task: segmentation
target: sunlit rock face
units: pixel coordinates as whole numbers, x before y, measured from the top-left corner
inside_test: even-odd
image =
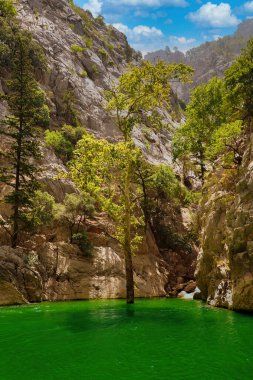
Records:
[[[91,233],[90,238],[94,245],[92,255],[88,257],[75,246],[61,242],[48,243],[42,236],[37,237],[37,241],[32,248],[14,250],[6,246],[0,247],[0,274],[1,278],[0,291],[0,304],[18,304],[30,302],[83,299],[125,298],[125,273],[124,254],[111,238],[107,238],[104,234]],[[134,276],[136,297],[156,297],[166,295],[165,287],[168,280],[168,271],[165,263],[160,255],[150,231],[144,238],[141,248],[134,258]]]
[[[72,8],[67,0],[45,0],[41,1],[31,0],[20,0],[18,7],[18,16],[24,28],[30,30],[35,38],[43,48],[47,58],[49,67],[48,72],[40,78],[43,86],[49,96],[51,111],[52,123],[58,126],[65,121],[64,116],[64,94],[72,92],[78,117],[82,125],[104,136],[114,137],[117,131],[111,119],[103,108],[103,92],[120,74],[126,65],[128,59],[133,57],[126,57],[127,41],[125,36],[114,28],[109,29],[104,25],[100,25],[90,14],[86,14],[86,19],[82,18]],[[100,54],[101,48],[106,51],[107,56],[106,61]],[[79,46],[84,51],[74,52],[73,46]],[[91,39],[89,46],[85,43],[85,39]]]
[[[229,172],[225,170],[215,174],[217,178],[212,177],[208,179],[204,199],[201,210],[202,218],[201,222],[202,228],[201,244],[202,248],[198,258],[197,269],[196,273],[199,288],[201,289],[203,298],[207,300],[209,304],[239,310],[253,311],[253,172],[252,151],[250,154],[250,145],[248,141],[245,150],[243,165],[239,174]]]

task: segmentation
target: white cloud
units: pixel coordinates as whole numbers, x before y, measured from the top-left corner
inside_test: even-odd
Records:
[[[110,3],[116,5],[138,6],[153,7],[159,7],[164,5],[167,6],[180,7],[184,7],[188,6],[188,4],[186,0],[110,0]]]
[[[163,36],[163,34],[161,30],[156,28],[157,27],[150,27],[142,25],[135,26],[135,27],[131,29],[127,25],[120,23],[116,23],[112,25],[120,31],[125,34],[130,39],[144,37],[159,37]]]
[[[185,52],[195,46],[196,46],[197,41],[193,38],[187,38],[183,36],[169,36],[169,45],[172,46],[177,47],[181,52]]]
[[[226,3],[215,4],[208,2],[201,6],[196,12],[192,12],[188,14],[187,18],[192,21],[203,26],[210,27],[219,28],[232,27],[238,25],[240,21],[236,16],[232,14],[230,4]]]
[[[171,36],[170,39],[173,43],[178,43],[183,45],[187,44],[191,44],[195,42],[196,40],[194,38],[190,38],[188,39],[185,37],[183,37]]]
[[[142,52],[143,54],[148,51],[153,51],[162,46],[165,38],[162,31],[155,27],[149,27],[144,25],[140,25],[130,28],[126,25],[121,23],[116,23],[112,25],[126,35],[131,45],[134,49]]]
[[[248,13],[252,13],[253,11],[253,1],[248,1],[250,2],[246,2],[242,7],[243,10]]]
[[[88,2],[83,5],[83,9],[88,10],[91,12],[94,17],[96,17],[101,14],[103,3],[102,1],[98,0],[88,0]]]
[[[213,39],[216,40],[220,39],[221,38],[223,37],[220,35],[213,35]]]

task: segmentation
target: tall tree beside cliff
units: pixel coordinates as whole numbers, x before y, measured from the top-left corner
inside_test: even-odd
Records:
[[[229,99],[233,115],[234,120],[238,119],[242,119],[244,123],[252,129],[253,111],[253,38],[248,41],[247,47],[243,49],[242,53],[225,73],[225,84],[229,94]]]
[[[226,122],[228,115],[228,105],[226,101],[226,94],[224,81],[214,76],[210,81],[195,88],[191,94],[190,101],[186,109],[186,122],[176,129],[173,141],[173,154],[175,159],[178,159],[185,165],[190,162],[195,166],[196,172],[202,181],[204,183],[204,178],[207,167],[207,158],[206,151],[207,147],[211,145],[214,131],[224,123]]]
[[[132,264],[133,249],[136,245],[136,226],[133,222],[136,218],[136,210],[131,192],[131,185],[133,180],[135,160],[133,137],[133,131],[136,126],[143,124],[149,128],[154,130],[158,130],[165,126],[162,110],[170,108],[171,90],[169,81],[176,80],[184,82],[188,82],[192,73],[192,69],[182,64],[178,64],[167,65],[163,62],[159,62],[155,65],[145,62],[139,67],[130,67],[128,71],[121,76],[118,83],[114,86],[106,93],[107,99],[107,109],[111,112],[120,131],[123,139],[122,152],[121,179],[120,188],[122,193],[121,202],[121,242],[125,255],[126,285],[127,303],[134,303],[134,297],[133,262]]]
[[[11,205],[12,210],[12,214],[9,221],[11,228],[9,232],[11,236],[12,245],[15,249],[18,243],[21,226],[26,220],[26,211],[29,209],[34,192],[38,187],[38,183],[35,177],[37,170],[34,159],[38,158],[39,152],[37,140],[36,138],[38,133],[35,127],[44,126],[48,123],[49,119],[48,109],[45,105],[45,96],[43,91],[39,89],[38,85],[34,77],[34,65],[39,66],[43,59],[40,49],[33,41],[29,33],[21,31],[15,19],[8,19],[6,24],[4,18],[10,18],[10,13],[9,15],[0,10],[1,18],[1,23],[4,28],[5,32],[1,37],[0,62],[5,64],[6,69],[6,62],[10,78],[4,82],[7,88],[6,95],[2,95],[1,99],[7,101],[9,109],[9,115],[0,123],[0,134],[6,136],[10,144],[8,150],[4,155],[4,159],[5,165],[1,167],[0,174],[0,180],[11,187],[12,191],[6,196],[5,201]],[[4,0],[3,5],[6,7],[10,2]]]

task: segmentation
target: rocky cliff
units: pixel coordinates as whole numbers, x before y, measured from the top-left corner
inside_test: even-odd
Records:
[[[210,175],[205,186],[203,199],[200,212],[201,217],[200,224],[202,230],[201,235],[201,245],[202,249],[198,258],[197,269],[197,279],[198,285],[202,292],[202,296],[210,305],[228,308],[238,310],[253,310],[253,199],[252,185],[253,187],[252,135],[250,139],[245,145],[245,151],[242,168],[238,172],[235,170],[220,170]]]
[[[129,45],[125,35],[110,25],[106,25],[101,17],[94,18],[90,13],[76,6],[70,0],[19,0],[18,5],[18,17],[23,28],[30,30],[46,54],[48,65],[47,73],[42,76],[38,72],[38,78],[42,88],[46,91],[48,104],[50,108],[51,128],[59,128],[65,123],[73,124],[73,116],[84,127],[99,137],[104,137],[114,141],[119,139],[119,133],[112,120],[104,108],[104,91],[109,88],[130,62],[137,63],[141,58],[140,54],[134,51]],[[135,130],[135,140],[138,145],[145,150],[148,157],[155,162],[164,162],[171,163],[170,146],[168,142],[168,134],[164,132],[153,134],[152,139],[153,145],[149,144],[141,130]],[[172,126],[176,123],[168,113],[167,117]]]

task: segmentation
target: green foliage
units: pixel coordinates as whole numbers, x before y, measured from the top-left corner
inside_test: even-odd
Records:
[[[87,48],[92,49],[93,45],[93,41],[91,37],[86,36],[85,35],[83,39],[86,47]]]
[[[119,144],[111,144],[105,140],[98,140],[92,135],[86,134],[79,142],[70,166],[71,177],[80,189],[95,198],[99,206],[115,221],[116,227],[115,238],[124,246],[124,240],[125,210],[124,212],[125,205],[124,200],[125,196],[124,183],[126,173],[125,171],[131,161],[136,161],[140,151],[131,144],[117,143]],[[132,193],[128,209],[132,211],[131,222],[133,228],[131,242],[132,249],[136,249],[140,236],[134,233],[134,230],[142,225],[141,217],[138,219],[134,213],[136,206],[135,197]]]
[[[85,27],[91,28],[92,26],[92,14],[91,16],[90,12],[86,11],[82,8],[76,5],[73,0],[69,0],[69,3],[72,9],[80,16],[83,21],[85,25]]]
[[[242,132],[242,120],[236,120],[236,121],[221,125],[212,135],[211,144],[207,147],[206,151],[206,155],[208,159],[213,161],[219,157],[221,157],[223,165],[224,166],[228,167],[234,164],[240,165],[242,160],[242,152],[238,136],[240,136]]]
[[[99,70],[96,64],[93,64],[91,67],[91,71],[93,78],[93,79],[97,77],[99,73]]]
[[[74,242],[73,241],[73,235],[80,232],[80,229],[85,221],[86,217],[89,217],[93,216],[95,210],[94,205],[94,200],[88,193],[84,193],[78,194],[68,194],[65,196],[63,204],[55,204],[54,211],[55,219],[59,221],[68,227],[70,235],[70,243]]]
[[[226,88],[223,80],[222,80],[215,77],[206,84],[200,85],[192,92],[189,104],[186,109],[186,123],[181,126],[176,130],[173,141],[173,154],[175,159],[180,159],[181,161],[192,160],[196,167],[196,172],[204,182],[204,177],[210,157],[210,153],[214,148],[212,144],[218,141],[216,133],[222,125],[227,125],[227,130],[229,125],[230,124],[226,124],[230,116],[230,107],[227,98]]]
[[[29,228],[36,231],[38,227],[47,225],[51,223],[54,217],[54,212],[55,202],[54,197],[47,193],[40,190],[37,190],[34,194],[30,211],[27,219]]]
[[[45,141],[47,146],[53,148],[55,152],[62,160],[66,162],[67,161],[71,158],[73,150],[73,147],[70,141],[67,140],[61,131],[52,131],[46,130],[45,133]]]
[[[71,48],[71,52],[78,55],[85,52],[86,50],[86,48],[79,45],[73,44],[72,46],[71,44],[70,50]]]
[[[85,256],[86,257],[90,257],[92,256],[93,246],[88,236],[86,231],[84,231],[74,234],[73,235],[73,243],[78,245],[78,246],[81,251]]]
[[[74,147],[81,138],[86,132],[85,128],[79,126],[75,127],[74,127],[70,125],[64,124],[61,131],[62,131],[63,136],[69,141],[70,141],[73,146]]]
[[[163,125],[161,112],[157,113],[157,108],[163,110],[167,110],[170,105],[171,93],[171,87],[168,81],[175,80],[185,82],[189,81],[192,71],[187,65],[179,64],[167,65],[163,62],[159,62],[155,66],[148,62],[145,62],[139,67],[130,66],[128,70],[120,77],[119,82],[110,90],[106,92],[106,96],[108,104],[107,109],[112,112],[115,112],[116,120],[117,124],[125,139],[129,139],[132,133],[134,127],[141,123],[152,126],[153,129],[160,129]]]
[[[103,49],[99,49],[99,54],[103,62],[105,62],[106,61],[108,57],[108,53]]]
[[[82,70],[81,75],[83,78],[86,78],[88,75],[86,70]]]
[[[65,124],[60,131],[51,131],[47,130],[45,133],[45,139],[46,145],[54,149],[55,153],[65,162],[72,158],[73,150],[76,144],[81,138],[84,133],[86,133],[85,129],[81,127],[74,127],[70,125]]]
[[[103,16],[99,15],[99,16],[95,18],[95,22],[101,26],[105,26],[105,21]]]
[[[14,4],[15,3],[11,0],[0,0],[0,17],[5,17],[3,18],[12,17],[16,16],[17,11],[16,10]]]
[[[115,50],[114,49],[114,44],[109,42],[107,44],[107,48],[111,51]]]
[[[99,199],[100,194],[103,190],[103,182],[109,175],[110,153],[111,145],[105,140],[98,140],[92,135],[86,133],[78,143],[74,155],[73,159],[70,163],[70,167],[71,177],[81,190],[90,195],[96,199]]]
[[[132,48],[131,47],[127,41],[126,40],[125,53],[126,61],[129,62],[131,62],[132,59],[134,54],[134,49]]]
[[[189,203],[191,200],[191,194],[178,180],[172,168],[164,164],[158,165],[153,165],[149,163],[140,156],[136,166],[135,181],[141,189],[142,199],[141,204],[144,214],[146,226],[148,223],[152,226],[156,225],[158,219],[161,220],[164,215],[164,211],[168,203],[175,206]]]
[[[66,90],[63,95],[63,115],[67,124],[72,125],[75,127],[79,127],[79,122],[78,115],[76,109],[76,98],[74,92],[71,90]]]
[[[226,87],[229,93],[229,98],[231,106],[233,111],[234,117],[245,120],[249,123],[253,116],[253,49],[253,39],[249,39],[247,46],[242,53],[237,59],[225,73],[225,81]]]

